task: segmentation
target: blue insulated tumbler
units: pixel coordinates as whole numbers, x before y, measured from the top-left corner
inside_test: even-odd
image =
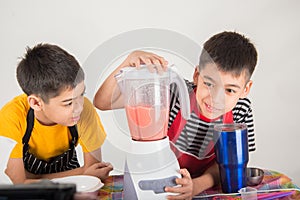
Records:
[[[247,176],[246,171],[249,158],[248,147],[248,138],[247,125],[243,123],[235,123],[231,124],[219,124],[214,126],[214,133],[213,135],[215,146],[214,148],[216,156],[216,161],[219,166],[220,177],[222,188],[223,193],[236,193],[239,189],[247,186]]]

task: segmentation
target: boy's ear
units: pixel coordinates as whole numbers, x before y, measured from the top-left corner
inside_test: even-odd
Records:
[[[198,67],[199,66],[196,66],[193,74],[193,80],[195,85],[197,85],[198,81],[199,72]]]
[[[35,95],[29,95],[27,99],[31,108],[34,110],[40,111],[42,108],[43,102],[41,98]]]
[[[253,84],[252,80],[249,80],[245,87],[243,92],[241,96],[241,98],[245,98],[249,93],[252,85]]]

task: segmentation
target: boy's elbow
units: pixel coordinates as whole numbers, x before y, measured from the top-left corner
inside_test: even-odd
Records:
[[[124,108],[124,105],[122,96],[120,95],[112,99],[111,96],[107,95],[102,95],[96,94],[93,100],[93,103],[96,108],[102,111],[110,110],[115,109]]]
[[[105,103],[98,99],[94,98],[93,101],[94,106],[98,109],[104,111],[109,109],[105,104]]]

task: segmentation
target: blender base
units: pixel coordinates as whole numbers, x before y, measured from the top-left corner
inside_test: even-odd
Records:
[[[149,199],[153,200],[158,199],[164,199],[168,195],[176,195],[173,193],[168,193],[163,190],[167,186],[171,187],[176,186],[175,179],[181,177],[179,170],[180,168],[176,156],[170,148],[169,139],[168,137],[161,140],[155,141],[140,142],[136,141],[132,141],[132,150],[137,153],[132,152],[127,154],[125,165],[124,176],[124,199],[128,199],[132,200],[139,199]]]

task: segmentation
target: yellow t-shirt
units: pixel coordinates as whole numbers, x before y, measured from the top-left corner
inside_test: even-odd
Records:
[[[45,126],[39,123],[37,119],[34,120],[34,125],[29,142],[29,149],[36,157],[47,161],[50,158],[59,155],[68,150],[70,141],[72,137],[69,131],[68,127],[57,124],[52,126]],[[12,158],[23,158],[23,148],[22,139],[25,133],[27,125],[26,119],[28,111],[30,107],[27,101],[27,95],[23,94],[16,97],[5,105],[0,111],[0,135],[3,136],[8,137],[16,141],[17,143],[10,156]],[[100,148],[104,141],[106,136],[106,134],[102,125],[99,117],[92,103],[86,98],[84,98],[83,110],[81,114],[80,119],[77,124],[77,128],[79,137],[79,142],[82,147],[84,152],[91,152]]]

